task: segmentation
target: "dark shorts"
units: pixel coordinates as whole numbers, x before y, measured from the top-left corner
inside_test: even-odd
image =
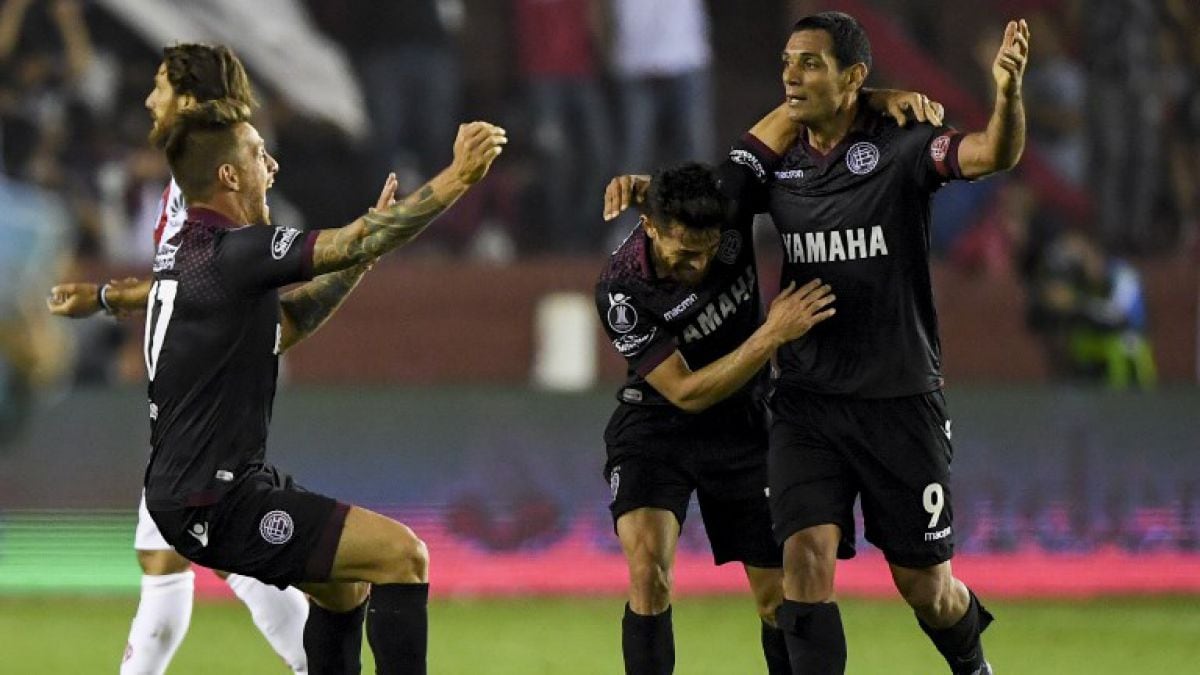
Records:
[[[182,555],[193,562],[210,568],[252,577],[281,588],[299,583],[328,581],[349,506],[297,486],[289,476],[268,465],[252,465],[246,469],[220,501],[213,505],[172,510],[149,509],[165,540]]]
[[[891,564],[922,569],[951,559],[954,545],[950,482],[952,453],[949,417],[941,391],[892,399],[862,399],[814,394],[781,385],[769,399],[773,417],[770,433],[769,483],[775,536],[781,542],[802,529],[823,524],[840,525],[844,539],[838,557],[846,558],[854,556],[854,502],[861,494],[866,540],[881,549]]]
[[[777,568],[782,564],[781,548],[773,539],[766,493],[767,477],[767,440],[765,411],[758,405],[741,403],[716,407],[700,415],[625,405],[618,406],[606,430],[607,460],[604,473],[613,495],[610,507],[614,523],[626,513],[639,508],[661,508],[672,512],[682,528],[692,492],[696,492],[704,525],[717,565],[735,561],[756,567]]]

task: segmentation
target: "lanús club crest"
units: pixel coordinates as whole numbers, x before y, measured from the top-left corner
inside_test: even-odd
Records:
[[[863,175],[869,173],[877,166],[880,156],[879,149],[872,143],[863,141],[856,143],[849,148],[845,157],[846,166],[851,172],[857,175]]]
[[[726,264],[733,264],[741,250],[742,244],[742,236],[737,230],[726,230],[722,235],[716,256],[722,262]]]
[[[610,293],[608,297],[610,304],[607,314],[608,325],[616,332],[622,334],[629,332],[636,326],[638,317],[636,310],[629,302],[630,298],[623,293]]]

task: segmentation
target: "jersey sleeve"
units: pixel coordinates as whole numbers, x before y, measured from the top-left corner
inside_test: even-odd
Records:
[[[913,166],[914,178],[919,185],[931,192],[935,191],[947,182],[954,180],[970,180],[963,175],[959,161],[959,147],[964,136],[962,132],[950,127],[935,127],[923,125],[917,128],[906,144],[906,150],[915,154]]]
[[[782,158],[751,134],[746,133],[731,149],[726,159],[715,168],[721,189],[735,204],[735,218],[753,215],[767,211],[768,180]]]
[[[305,232],[293,228],[281,227],[249,226],[226,232],[216,243],[215,262],[222,279],[230,290],[245,294],[255,294],[313,278],[313,251],[318,231]]]
[[[614,348],[625,358],[629,365],[639,376],[644,377],[669,357],[677,348],[676,341],[656,315],[645,309],[631,293],[603,283],[597,286],[595,301],[601,322]]]

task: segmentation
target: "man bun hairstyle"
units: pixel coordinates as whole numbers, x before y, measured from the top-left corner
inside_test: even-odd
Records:
[[[182,43],[163,48],[163,59],[168,80],[177,94],[193,96],[198,103],[221,99],[231,99],[252,108],[257,105],[244,66],[231,49],[225,46],[199,43]]]
[[[842,12],[827,11],[804,17],[795,23],[792,33],[809,30],[819,30],[827,32],[830,36],[833,44],[833,53],[838,63],[839,70],[852,66],[857,63],[863,63],[869,72],[872,65],[871,47],[865,29],[853,16]]]
[[[665,224],[673,219],[689,229],[707,229],[724,225],[730,215],[731,201],[721,190],[714,170],[708,165],[695,162],[687,162],[659,170],[652,178],[646,194],[646,213],[659,223]]]
[[[217,99],[203,102],[179,112],[167,134],[164,149],[174,178],[188,201],[201,201],[210,197],[215,189],[217,170],[224,164],[237,164],[238,141],[236,125],[250,120],[251,110],[248,104],[228,99]]]

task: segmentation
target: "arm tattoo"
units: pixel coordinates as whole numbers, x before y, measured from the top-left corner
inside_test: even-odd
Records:
[[[427,184],[415,194],[389,207],[369,213],[347,226],[327,233],[318,240],[314,253],[314,269],[319,273],[340,269],[369,261],[412,240],[459,197],[466,187],[453,184],[444,189],[441,195],[434,186],[440,177]]]
[[[281,351],[287,349],[313,333],[332,315],[348,295],[356,286],[369,266],[364,264],[343,270],[322,275],[282,296],[280,300],[281,310],[291,322],[291,331],[285,331],[281,343]]]

